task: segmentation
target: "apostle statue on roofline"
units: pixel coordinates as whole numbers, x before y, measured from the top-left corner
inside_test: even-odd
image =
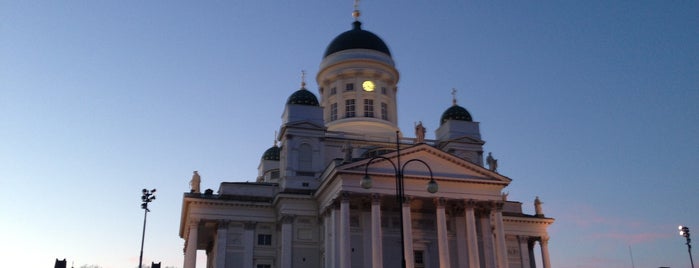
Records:
[[[193,175],[191,180],[189,184],[190,184],[191,190],[190,192],[193,193],[200,193],[200,187],[201,179],[199,173],[198,175],[198,171],[193,171]]]

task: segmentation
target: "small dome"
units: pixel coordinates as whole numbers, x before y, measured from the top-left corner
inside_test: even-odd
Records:
[[[378,36],[371,32],[367,31],[361,29],[361,22],[355,21],[353,24],[353,29],[345,32],[339,35],[334,39],[331,42],[326,49],[324,54],[324,58],[336,52],[352,49],[369,49],[384,53],[391,57],[391,54],[386,44]]]
[[[315,95],[306,89],[305,88],[301,88],[301,89],[295,92],[288,98],[287,103],[288,104],[295,104],[304,105],[315,106],[319,106],[319,104],[318,100]]]
[[[449,108],[442,114],[440,122],[440,125],[445,123],[446,121],[451,120],[455,120],[472,122],[473,120],[469,112],[464,108],[455,104]]]
[[[280,159],[280,148],[276,145],[274,145],[274,146],[265,151],[262,157],[262,160],[266,160],[279,161]]]

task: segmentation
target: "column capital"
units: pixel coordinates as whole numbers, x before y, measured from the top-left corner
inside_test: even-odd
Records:
[[[547,235],[543,236],[542,235],[539,239],[539,240],[542,246],[543,245],[547,245],[550,237]]]
[[[349,202],[350,200],[350,193],[347,191],[341,191],[339,195],[341,202]]]
[[[491,206],[495,211],[496,212],[502,212],[502,211],[504,207],[504,202],[498,201],[491,201]]]
[[[530,237],[528,236],[520,235],[518,236],[517,237],[517,238],[520,243],[524,242],[528,242],[530,241]]]
[[[295,216],[295,215],[286,214],[282,214],[280,218],[282,219],[280,220],[282,223],[283,224],[289,224],[293,223]]]
[[[433,199],[435,205],[440,208],[444,208],[445,207],[447,203],[447,199],[446,199],[442,197],[438,197]]]
[[[200,219],[196,218],[190,218],[188,221],[188,223],[190,227],[190,228],[194,226],[198,226],[201,221]]]
[[[493,207],[489,204],[485,202],[475,202],[475,204],[474,208],[476,213],[482,215],[490,215],[490,213],[493,209]]]
[[[381,195],[377,193],[373,193],[372,195],[371,193],[371,200],[372,204],[380,204],[381,202]]]
[[[410,206],[411,200],[412,202],[413,197],[409,196],[404,196],[403,200],[403,204],[401,205],[406,206]]]
[[[465,208],[473,208],[477,207],[477,201],[473,199],[466,199],[468,200],[464,200],[463,205],[464,203]]]

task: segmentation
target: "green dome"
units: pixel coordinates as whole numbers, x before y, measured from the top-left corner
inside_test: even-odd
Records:
[[[451,120],[455,120],[472,122],[473,120],[469,112],[464,108],[455,104],[449,108],[443,113],[440,121],[440,125],[445,123],[446,121]]]
[[[280,159],[280,148],[276,145],[274,145],[274,146],[265,151],[262,157],[262,160],[266,160],[279,161]]]
[[[361,22],[355,21],[353,24],[353,29],[345,32],[339,35],[334,39],[331,42],[326,49],[323,57],[326,57],[336,52],[352,49],[369,49],[384,53],[391,57],[391,54],[387,46],[383,41],[383,40],[373,33],[361,29]]]
[[[319,104],[318,100],[315,95],[306,89],[305,88],[301,88],[301,89],[295,92],[288,98],[287,103],[288,104],[295,104],[304,105],[315,106],[319,106]]]

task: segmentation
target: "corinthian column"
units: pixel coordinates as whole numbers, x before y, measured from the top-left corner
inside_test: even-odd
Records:
[[[189,230],[186,243],[184,263],[183,268],[196,268],[196,256],[198,237],[198,228],[199,222],[198,218],[193,220],[190,220],[189,225]]]
[[[466,230],[469,265],[470,268],[475,268],[480,266],[479,254],[478,247],[478,242],[476,225],[475,212],[475,201],[471,200],[465,201],[465,207],[464,211],[466,222]]]
[[[406,265],[406,268],[414,268],[414,257],[413,246],[412,227],[411,212],[410,205],[411,197],[405,197],[402,205],[403,217],[402,221],[403,221],[404,248],[404,253]]]
[[[436,211],[437,227],[438,244],[439,256],[439,268],[449,268],[450,266],[449,249],[447,232],[446,219],[445,209],[446,201],[444,198],[436,198],[435,203],[437,207]]]
[[[499,268],[508,268],[506,243],[505,236],[503,220],[502,216],[502,212],[504,204],[502,203],[495,203],[495,210],[494,217],[495,215],[496,249],[497,263]]]
[[[371,215],[371,226],[372,258],[372,268],[379,268],[383,267],[383,260],[382,236],[381,223],[381,202],[379,194],[372,194]]]
[[[546,268],[551,268],[549,256],[548,246],[548,242],[549,238],[548,236],[543,236],[545,237],[541,237],[541,241],[540,242],[541,246],[541,250],[543,267]]]
[[[349,193],[343,192],[341,197],[340,210],[340,268],[351,268],[351,254],[350,231],[350,220]]]

